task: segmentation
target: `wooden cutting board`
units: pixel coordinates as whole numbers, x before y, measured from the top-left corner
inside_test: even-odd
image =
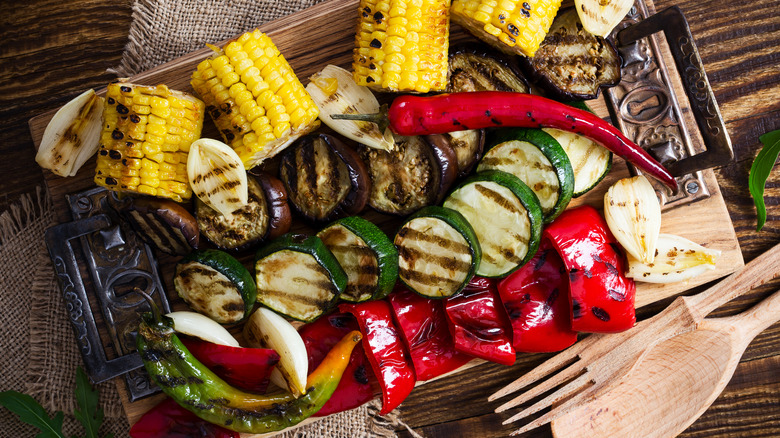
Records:
[[[328,64],[334,64],[350,69],[358,0],[330,0],[303,11],[267,24],[259,28],[270,36],[292,66],[304,85],[308,82],[307,78]],[[724,276],[744,265],[737,239],[714,173],[710,170],[705,170],[702,177],[711,195],[696,202],[664,210],[661,232],[680,235],[707,247],[721,250],[722,254],[715,269],[687,283],[664,285],[637,284],[637,308],[683,292],[691,288]],[[134,83],[153,85],[164,83],[171,88],[192,93],[189,83],[190,75],[200,61],[213,53],[210,49],[205,48],[128,79]],[[57,218],[60,223],[72,220],[65,198],[66,194],[80,192],[93,186],[94,161],[87,163],[75,177],[61,178],[44,170],[45,179],[52,197]],[[615,181],[630,174],[622,159],[615,157],[613,170],[596,188],[586,195],[573,201],[571,205],[589,204],[602,209],[604,191]],[[131,424],[158,401],[160,397],[151,397],[131,404],[125,394],[124,381],[117,379],[127,414]],[[54,111],[30,119],[29,125],[36,148],[39,146],[44,130]],[[168,291],[172,291],[171,280],[175,259],[162,256],[160,270]],[[399,220],[368,211],[365,216],[374,221],[391,233]],[[600,117],[607,117],[609,113],[606,102],[600,98],[587,103]],[[207,117],[203,133],[205,137],[220,138],[216,129]],[[451,42],[472,38],[453,25]],[[294,228],[303,231],[312,231],[310,227],[298,223]],[[683,96],[684,92],[679,84],[674,84],[676,95]],[[475,361],[459,372],[470,372],[465,369],[482,362]],[[653,10],[651,0],[645,0],[649,10]],[[169,299],[176,301],[174,296],[169,293]],[[177,306],[184,306],[179,300]],[[685,104],[681,104],[685,113]]]

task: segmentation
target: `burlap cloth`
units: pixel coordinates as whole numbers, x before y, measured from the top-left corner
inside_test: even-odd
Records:
[[[23,197],[19,204],[0,214],[0,325],[0,391],[15,390],[30,394],[50,412],[65,411],[64,431],[67,435],[82,434],[84,430],[71,414],[76,407],[73,395],[76,367],[82,364],[67,317],[64,301],[55,279],[44,241],[44,230],[55,223],[49,196],[40,189],[36,195]],[[120,76],[130,76],[212,43],[238,35],[261,24],[316,4],[318,0],[138,0],[134,6],[129,38],[121,64],[114,71]],[[404,426],[396,412],[384,417],[375,416],[380,403],[376,400],[366,406],[329,417],[321,421],[280,435],[284,438],[302,437],[347,438],[377,436],[395,436],[394,430]],[[113,433],[115,437],[127,437],[129,428],[114,381],[98,385],[106,418],[101,434]],[[6,409],[0,407],[0,437],[17,438],[35,436],[35,429],[21,422]]]

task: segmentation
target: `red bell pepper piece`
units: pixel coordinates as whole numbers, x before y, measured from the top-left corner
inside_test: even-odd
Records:
[[[270,375],[274,367],[279,361],[280,357],[278,353],[272,349],[256,348],[246,348],[234,347],[212,343],[197,339],[181,337],[182,342],[195,358],[225,381],[231,385],[251,392],[264,393],[267,388]]]
[[[624,275],[626,262],[619,246],[603,218],[592,206],[582,206],[564,212],[545,229],[543,236],[549,239],[560,255],[568,272],[572,313],[572,330],[584,332],[611,333],[627,330],[635,325],[635,283]]]
[[[357,304],[339,304],[339,311],[353,314],[356,318],[363,334],[363,347],[382,388],[382,396],[383,404],[379,415],[385,415],[397,407],[411,392],[414,387],[416,380],[413,368],[404,348],[397,329],[392,320],[392,312],[390,304],[385,301],[370,301]]]
[[[543,240],[539,249],[533,258],[525,265],[498,283],[499,294],[509,317],[513,330],[513,346],[517,352],[553,352],[563,350],[576,342],[577,334],[571,328],[571,314],[568,296],[568,277],[561,258],[552,247],[549,241]]]
[[[371,381],[376,381],[361,344],[357,345],[352,352],[349,362],[335,391],[316,416],[325,416],[335,413],[355,408],[373,399],[374,395],[374,387]],[[334,313],[319,318],[315,321],[301,327],[299,331],[308,352],[309,369],[316,369],[331,349],[335,345],[346,335],[354,330],[359,330],[357,322],[352,315],[345,313]]]
[[[134,426],[130,429],[129,434],[132,438],[240,438],[240,433],[225,429],[201,419],[193,413],[182,407],[171,398],[166,399],[144,414]]]
[[[466,354],[501,364],[511,365],[517,360],[508,328],[509,324],[496,289],[495,282],[485,278],[475,277],[464,290],[462,294],[446,299],[445,308],[449,328],[454,340],[456,349]]]
[[[449,332],[442,300],[428,299],[405,289],[397,289],[387,298],[391,305],[403,339],[412,359],[417,380],[422,381],[429,380],[454,370],[458,368],[471,360],[469,356],[456,351],[452,337]]]

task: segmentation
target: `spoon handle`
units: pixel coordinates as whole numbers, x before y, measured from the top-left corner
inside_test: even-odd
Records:
[[[766,298],[753,307],[735,316],[723,319],[730,319],[729,323],[745,334],[745,339],[749,342],[756,336],[772,325],[780,319],[780,289],[770,296]]]
[[[780,274],[780,243],[746,265],[742,268],[710,288],[696,295],[684,298],[687,305],[697,322],[701,321],[704,317],[720,306],[765,283]]]

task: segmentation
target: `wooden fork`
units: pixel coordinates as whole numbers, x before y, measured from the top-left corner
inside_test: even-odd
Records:
[[[557,390],[503,422],[507,424],[517,421],[548,407],[553,406],[549,412],[512,433],[516,435],[545,424],[585,403],[620,380],[650,346],[664,339],[694,330],[707,314],[724,304],[780,275],[780,243],[736,272],[712,287],[694,296],[678,297],[668,308],[651,318],[641,322],[628,331],[615,334],[599,334],[589,336],[568,349],[560,353],[489,397],[487,401],[494,401],[538,382],[537,385],[495,409],[496,414],[516,407],[561,385]]]

